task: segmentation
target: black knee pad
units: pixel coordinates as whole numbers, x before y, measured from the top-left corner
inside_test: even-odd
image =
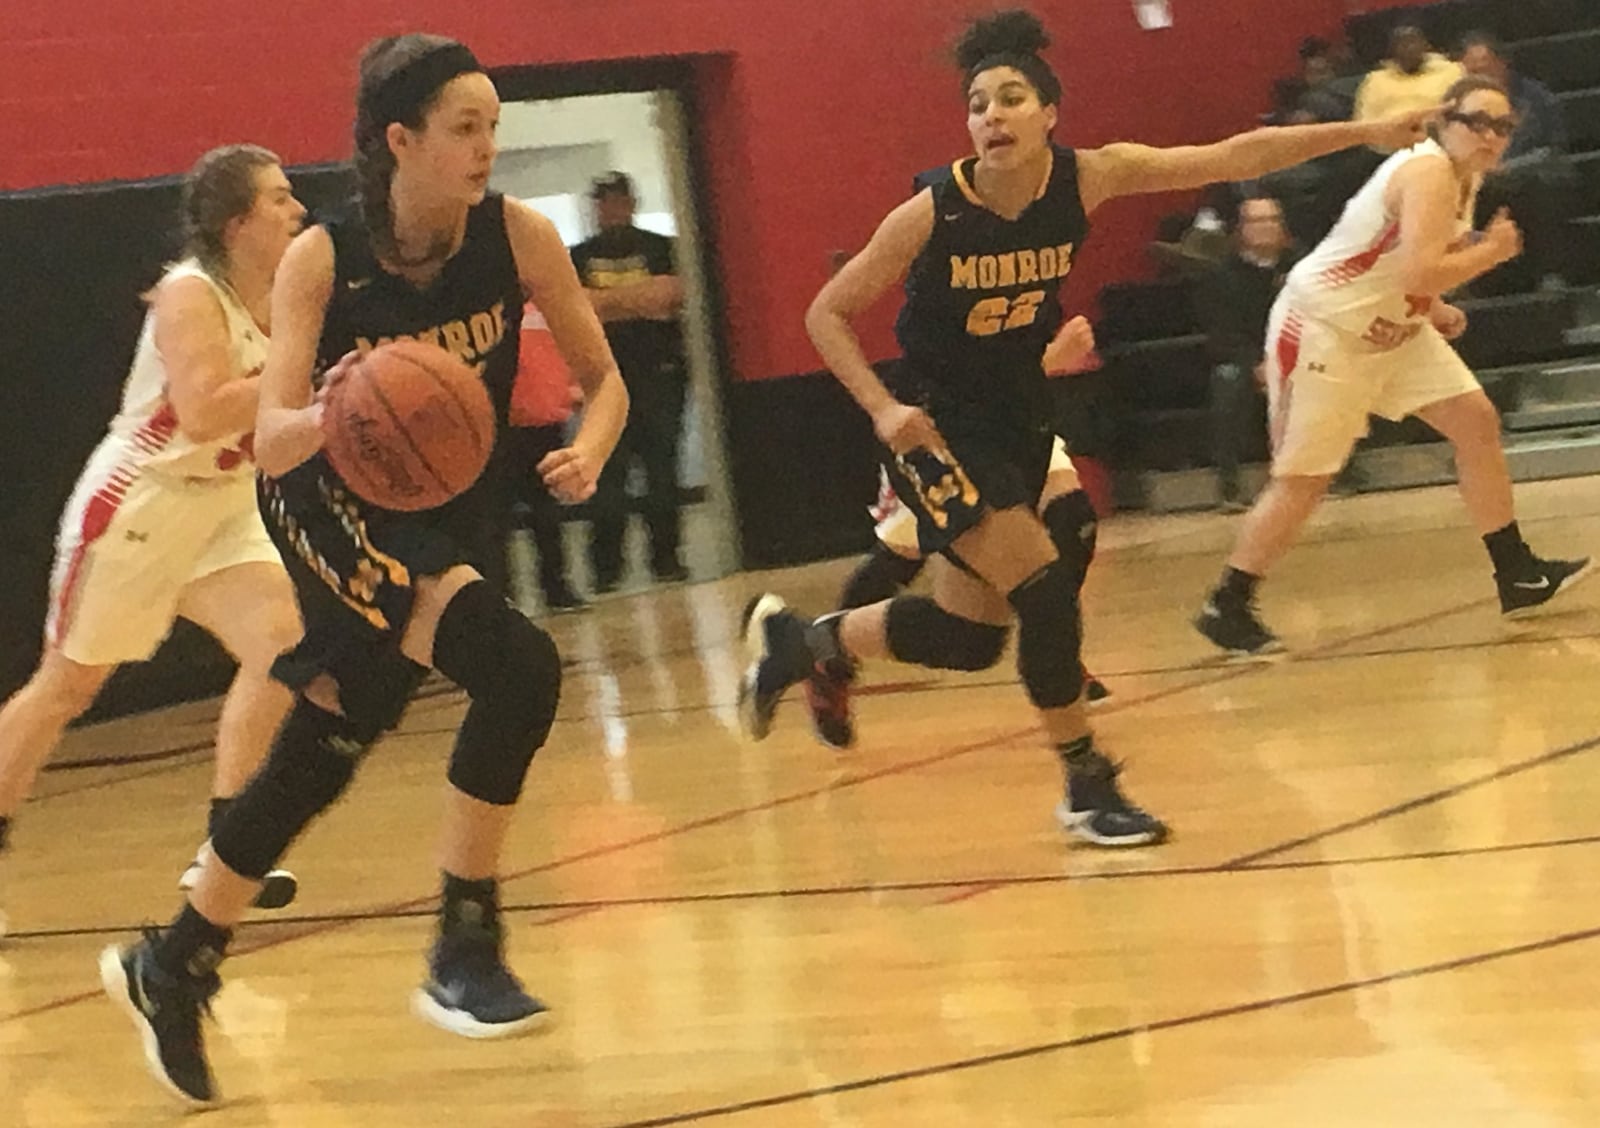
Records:
[[[1079,489],[1052,499],[1042,512],[1042,519],[1061,559],[1068,567],[1075,580],[1075,586],[1080,590],[1094,556],[1097,542],[1098,516],[1086,491]]]
[[[1081,656],[1080,616],[1077,598],[1077,580],[1066,561],[1058,559],[1029,578],[1007,596],[1019,619],[1018,662],[1019,673],[1032,702],[1039,708],[1060,708],[1077,702],[1084,684]]]
[[[448,773],[451,784],[469,796],[494,805],[511,805],[519,798],[529,763],[547,738],[556,714],[561,682],[560,656],[551,637],[512,607],[486,583],[474,583],[460,590],[441,615],[434,642],[434,666],[468,692],[472,700],[457,737]]]
[[[943,610],[930,598],[919,596],[901,596],[892,600],[888,609],[886,631],[890,652],[897,660],[933,668],[966,671],[982,671],[997,663],[1004,649],[1009,631],[1007,627],[982,623],[960,617]]]
[[[847,580],[840,598],[839,609],[848,609],[867,606],[892,598],[913,581],[925,565],[925,560],[918,558],[907,558],[878,543]]]
[[[304,828],[342,794],[373,740],[357,724],[300,699],[280,729],[265,764],[233,802],[212,840],[213,852],[225,864],[239,875],[260,880],[265,876]]]

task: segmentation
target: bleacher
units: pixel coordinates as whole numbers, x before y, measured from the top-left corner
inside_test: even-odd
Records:
[[[1569,231],[1574,250],[1565,289],[1461,301],[1472,322],[1459,347],[1502,413],[1512,474],[1518,480],[1600,473],[1600,0],[1445,0],[1441,3],[1362,14],[1346,21],[1350,43],[1364,61],[1375,63],[1385,52],[1390,30],[1401,23],[1419,24],[1439,47],[1453,47],[1468,30],[1487,28],[1503,38],[1514,69],[1544,82],[1559,96],[1572,141],[1581,205]],[[1185,280],[1165,280],[1109,286],[1103,294],[1099,335],[1107,368],[1098,402],[1109,415],[1107,452],[1116,472],[1119,500],[1128,505],[1164,511],[1211,507],[1218,500],[1211,464],[1207,357]],[[1361,490],[1400,488],[1453,480],[1449,449],[1429,428],[1413,419],[1395,426],[1375,419],[1373,433],[1354,456]],[[1254,487],[1266,470],[1258,464],[1247,470],[1246,485]],[[1264,435],[1254,458],[1265,459]]]

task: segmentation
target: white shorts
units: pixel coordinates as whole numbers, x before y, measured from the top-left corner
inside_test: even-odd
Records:
[[[129,482],[113,473],[85,473],[64,510],[59,530],[45,640],[74,662],[95,667],[147,659],[156,651],[172,627],[184,589],[195,580],[247,562],[283,566],[258,514],[253,475],[192,481],[142,473]]]
[[[1266,366],[1274,477],[1335,475],[1344,465],[1357,441],[1367,433],[1369,414],[1398,421],[1432,404],[1481,389],[1477,378],[1447,341],[1430,325],[1424,324],[1412,339],[1388,351],[1377,351],[1346,330],[1303,315],[1281,299],[1274,305],[1268,327]]]
[[[876,522],[875,533],[880,542],[897,554],[910,559],[922,556],[915,515],[899,502],[885,471],[880,467],[880,488],[878,500],[869,511]],[[1076,471],[1062,439],[1057,435],[1053,441],[1051,458],[1048,469],[1048,477],[1070,472],[1076,480]]]

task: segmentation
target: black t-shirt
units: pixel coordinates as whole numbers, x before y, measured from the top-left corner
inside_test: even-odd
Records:
[[[572,259],[585,288],[601,290],[635,284],[654,276],[675,274],[673,240],[631,225],[601,232],[571,249]],[[681,327],[677,320],[626,319],[606,322],[604,327],[609,344],[624,374],[656,370],[663,366],[680,364],[682,349]]]
[[[1043,353],[1063,321],[1058,292],[1090,230],[1078,186],[1076,153],[1071,149],[1054,147],[1052,172],[1040,197],[1012,221],[986,207],[972,186],[976,157],[957,162],[943,175],[918,177],[918,187],[931,183],[935,213],[933,234],[910,270],[896,328],[904,359],[896,378],[896,392],[905,400],[923,403],[941,425],[1008,435],[1051,429]]]
[[[1199,280],[1195,292],[1197,313],[1207,337],[1207,353],[1216,364],[1228,363],[1252,369],[1264,356],[1266,330],[1271,308],[1297,258],[1292,252],[1284,251],[1274,265],[1262,266],[1247,260],[1236,252]]]

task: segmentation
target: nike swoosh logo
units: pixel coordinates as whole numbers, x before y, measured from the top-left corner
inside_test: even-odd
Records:
[[[370,285],[373,280],[370,278],[361,278],[357,279],[351,279],[347,281],[347,289],[352,290],[357,290],[362,289]]]
[[[1544,576],[1536,583],[1519,581],[1513,582],[1515,587],[1527,590],[1542,590],[1547,589],[1550,585],[1550,580],[1548,576]]]
[[[960,218],[960,213],[955,213],[953,214],[945,214],[943,218],[947,221],[954,221]]]

